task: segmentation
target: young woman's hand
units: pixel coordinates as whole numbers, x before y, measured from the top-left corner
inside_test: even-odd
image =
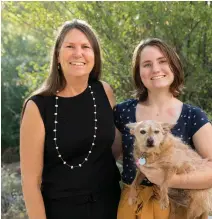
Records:
[[[165,172],[161,168],[157,168],[151,165],[141,165],[138,163],[136,163],[137,166],[140,170],[146,177],[149,181],[155,184],[160,186],[164,181],[165,176]]]

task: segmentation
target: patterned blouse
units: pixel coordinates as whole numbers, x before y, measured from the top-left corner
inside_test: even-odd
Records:
[[[129,99],[117,105],[114,108],[114,116],[115,124],[118,129],[122,134],[123,156],[123,164],[122,181],[127,184],[131,184],[135,177],[136,173],[136,167],[133,156],[133,149],[134,137],[130,134],[129,130],[125,125],[129,123],[133,123],[136,122],[136,107],[139,101],[136,99]],[[185,143],[189,145],[194,149],[194,145],[192,140],[192,136],[204,125],[209,122],[209,120],[203,110],[197,107],[184,103],[182,109],[180,116],[177,121],[176,125],[171,130],[172,134],[176,136],[181,138]],[[150,186],[153,184],[145,178],[142,183],[144,185]]]

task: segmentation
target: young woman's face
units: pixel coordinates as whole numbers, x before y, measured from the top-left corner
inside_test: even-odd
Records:
[[[174,79],[174,75],[170,68],[167,58],[166,58],[158,47],[154,46],[147,46],[141,51],[140,56],[140,76],[143,83],[146,88],[150,91],[156,91],[160,89],[165,89],[168,91],[171,84],[173,83]]]
[[[64,74],[65,78],[74,77],[88,77],[90,73],[94,66],[95,55],[92,47],[91,44],[85,34],[80,31],[77,29],[72,29],[67,33],[61,46],[61,48],[59,52],[58,63],[60,63]]]

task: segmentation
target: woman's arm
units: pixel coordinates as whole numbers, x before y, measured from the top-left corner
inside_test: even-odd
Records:
[[[41,184],[43,165],[44,141],[45,132],[44,125],[42,120],[38,109],[35,103],[31,100],[27,103],[21,124],[20,131],[20,160],[21,166],[22,186],[24,197],[26,207],[29,219],[46,219],[45,210],[40,188]]]
[[[212,187],[212,127],[211,123],[207,123],[198,130],[194,135],[192,139],[194,143],[194,145],[198,153],[204,158],[208,158],[209,160],[208,165],[201,171],[196,171],[196,172],[184,175],[178,175],[174,176],[172,182],[171,181],[170,187],[176,188],[195,189],[201,189],[208,188]]]
[[[116,134],[115,139],[112,146],[112,151],[114,156],[116,160],[120,160],[121,159],[122,151],[122,136],[118,129],[116,127]]]
[[[116,129],[115,138],[115,139],[112,146],[112,151],[115,158],[117,160],[119,159],[122,153],[122,140],[121,133],[117,130],[119,129]],[[109,101],[112,109],[113,109],[116,103],[112,88],[111,89],[110,85],[103,81],[101,81],[103,85],[105,91]]]

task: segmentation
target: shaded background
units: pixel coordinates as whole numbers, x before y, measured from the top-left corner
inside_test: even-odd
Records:
[[[20,177],[18,147],[19,143],[19,124],[21,108],[25,98],[40,85],[48,73],[51,50],[58,29],[65,21],[77,18],[86,20],[96,31],[100,39],[103,55],[103,80],[107,81],[113,88],[118,102],[131,97],[133,88],[131,78],[131,61],[134,48],[142,39],[149,37],[157,37],[166,41],[175,48],[183,63],[185,72],[186,88],[180,100],[196,105],[204,109],[211,120],[212,118],[212,8],[209,2],[2,2],[2,22],[1,31],[2,37],[1,66],[2,78],[1,82],[2,94],[2,187],[2,218],[24,218],[25,214],[20,187]]]

